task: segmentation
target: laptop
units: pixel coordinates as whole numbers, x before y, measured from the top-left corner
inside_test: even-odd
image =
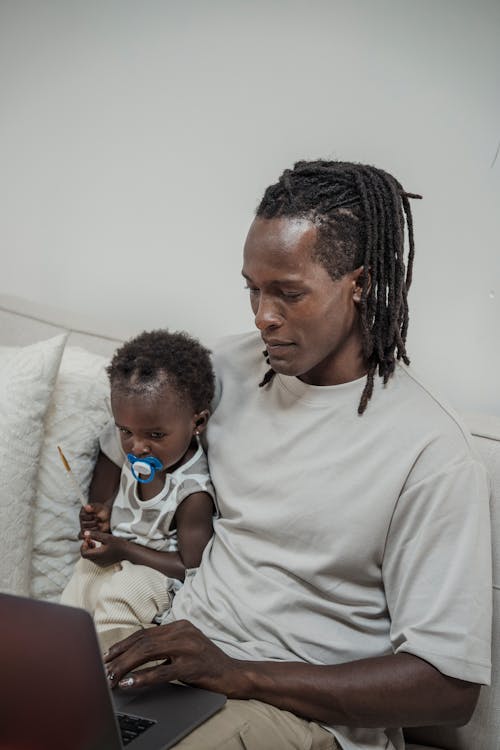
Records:
[[[226,696],[198,688],[171,683],[133,693],[109,689],[92,618],[86,611],[72,607],[0,593],[0,750],[123,750],[163,750],[172,746],[220,709],[226,701]],[[122,738],[119,726],[125,726]]]

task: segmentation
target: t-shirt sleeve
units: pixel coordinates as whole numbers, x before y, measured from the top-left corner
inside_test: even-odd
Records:
[[[491,541],[489,505],[489,484],[485,468],[479,461],[472,457],[442,467],[432,475],[413,481],[410,475],[394,512],[387,539],[383,563],[383,578],[391,621],[391,640],[394,651],[412,653],[430,663],[446,675],[482,684],[490,683],[492,604]]]
[[[125,455],[122,449],[116,426],[112,420],[104,428],[99,439],[100,449],[112,462],[121,467],[125,460]]]

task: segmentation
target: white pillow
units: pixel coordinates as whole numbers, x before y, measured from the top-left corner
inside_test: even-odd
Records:
[[[81,504],[61,461],[57,449],[59,444],[71,467],[72,472],[86,498],[99,446],[99,435],[103,427],[111,417],[109,406],[109,384],[105,369],[108,359],[77,347],[66,347],[61,363],[52,401],[47,412],[45,423],[45,433],[41,454],[34,526],[34,546],[32,559],[31,596],[51,600],[58,600],[78,558],[80,543],[77,537],[79,529],[78,516]]]
[[[62,334],[50,339],[21,348],[0,347],[0,590],[21,595],[28,595],[31,566],[32,534],[35,491],[44,425],[44,419],[52,393],[67,335]]]

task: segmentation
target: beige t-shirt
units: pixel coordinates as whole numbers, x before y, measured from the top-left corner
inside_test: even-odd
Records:
[[[212,543],[206,548],[200,569],[176,597],[170,616],[189,619],[228,654],[240,659],[302,661],[314,664],[334,664],[403,651],[422,657],[447,675],[486,684],[490,679],[491,560],[487,479],[483,465],[472,453],[467,435],[453,414],[423,387],[406,368],[399,366],[385,388],[377,377],[374,394],[363,417],[356,413],[365,378],[338,386],[314,387],[292,377],[277,375],[267,387],[257,387],[267,369],[258,333],[227,338],[217,349],[214,361],[219,383],[220,399],[209,421],[207,433],[209,466],[221,516],[215,523]],[[404,747],[400,730],[331,728],[345,750]]]

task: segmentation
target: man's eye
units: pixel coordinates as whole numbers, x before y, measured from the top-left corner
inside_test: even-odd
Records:
[[[289,300],[297,300],[303,297],[303,292],[282,291],[282,297]]]
[[[252,294],[254,294],[258,293],[259,290],[257,288],[251,287],[248,285],[247,284],[244,288]]]

